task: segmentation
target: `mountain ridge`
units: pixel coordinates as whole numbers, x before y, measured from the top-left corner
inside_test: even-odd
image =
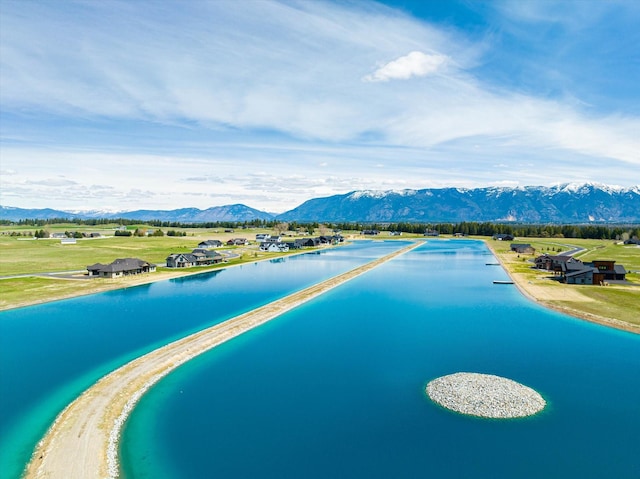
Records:
[[[445,188],[390,190],[357,190],[342,194],[310,199],[289,211],[279,214],[268,213],[240,204],[217,206],[201,210],[193,207],[170,210],[98,211],[65,211],[48,208],[38,209],[24,209],[0,205],[0,219],[11,221],[27,219],[122,219],[192,223],[219,222],[240,222],[253,220],[315,222],[402,222],[425,223],[470,221],[481,222],[558,223],[629,223],[640,222],[640,186],[623,187],[592,183],[566,183],[548,187],[538,186],[467,188]]]

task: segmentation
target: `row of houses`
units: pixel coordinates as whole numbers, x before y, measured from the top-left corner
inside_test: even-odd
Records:
[[[225,245],[220,240],[207,240],[198,244],[198,248],[194,249],[191,253],[172,253],[166,259],[166,267],[171,268],[186,268],[216,264],[224,262],[224,256],[214,250]],[[135,258],[120,258],[109,264],[96,263],[87,267],[88,275],[94,277],[113,278],[156,271],[157,265]],[[343,242],[344,238],[338,234],[333,236],[322,236],[315,238],[309,238],[297,239],[292,242],[282,242],[279,236],[270,236],[260,243],[259,250],[267,252],[287,252],[291,249],[298,249],[315,247]],[[246,245],[250,243],[245,238],[235,238],[225,244],[230,245]]]
[[[579,284],[600,285],[604,284],[608,281],[624,281],[626,277],[626,270],[623,265],[617,264],[612,260],[596,260],[589,262],[583,262],[570,256],[546,254],[535,258],[535,267],[539,269],[550,271],[559,276],[561,281],[570,284]]]

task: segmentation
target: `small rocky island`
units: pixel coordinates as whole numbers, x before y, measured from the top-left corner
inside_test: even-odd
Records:
[[[546,406],[546,402],[540,394],[534,390],[515,381],[502,377],[487,374],[461,372],[440,377],[429,382],[426,388],[427,395],[435,402],[441,406],[459,413],[487,418],[516,418],[530,416],[539,412]]]

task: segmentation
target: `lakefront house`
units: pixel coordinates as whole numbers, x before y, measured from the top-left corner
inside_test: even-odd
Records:
[[[119,258],[109,264],[105,264],[97,263],[93,265],[87,266],[88,275],[91,276],[107,278],[114,278],[131,275],[154,272],[156,271],[156,265],[137,258]]]
[[[560,281],[569,284],[603,285],[610,281],[625,281],[626,277],[626,270],[623,265],[617,264],[612,260],[596,260],[589,262],[583,262],[572,257],[559,255],[555,256],[545,254],[535,259],[536,268],[551,271],[560,276]]]
[[[169,255],[166,259],[166,266],[169,268],[186,268],[198,266],[203,266],[221,263],[224,258],[220,253],[203,248],[197,248],[192,251],[192,253],[174,253]]]

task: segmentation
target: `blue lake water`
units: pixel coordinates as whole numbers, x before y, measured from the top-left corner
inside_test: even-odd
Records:
[[[491,284],[494,279],[507,279],[501,268],[487,265],[487,249],[480,241],[433,241],[385,264],[255,330],[202,355],[165,378],[142,399],[127,424],[120,444],[125,478],[350,478],[596,478],[639,479],[640,473],[640,337],[571,318],[539,307],[523,298],[513,286]],[[428,380],[459,371],[490,373],[514,379],[541,392],[549,406],[536,417],[513,420],[488,420],[458,415],[434,405],[423,392]]]
[[[34,447],[59,412],[84,390],[105,374],[130,360],[171,341],[262,305],[295,291],[353,268],[402,247],[400,243],[367,241],[328,250],[271,261],[248,264],[219,271],[42,305],[0,312],[0,473],[2,478],[18,478]]]

